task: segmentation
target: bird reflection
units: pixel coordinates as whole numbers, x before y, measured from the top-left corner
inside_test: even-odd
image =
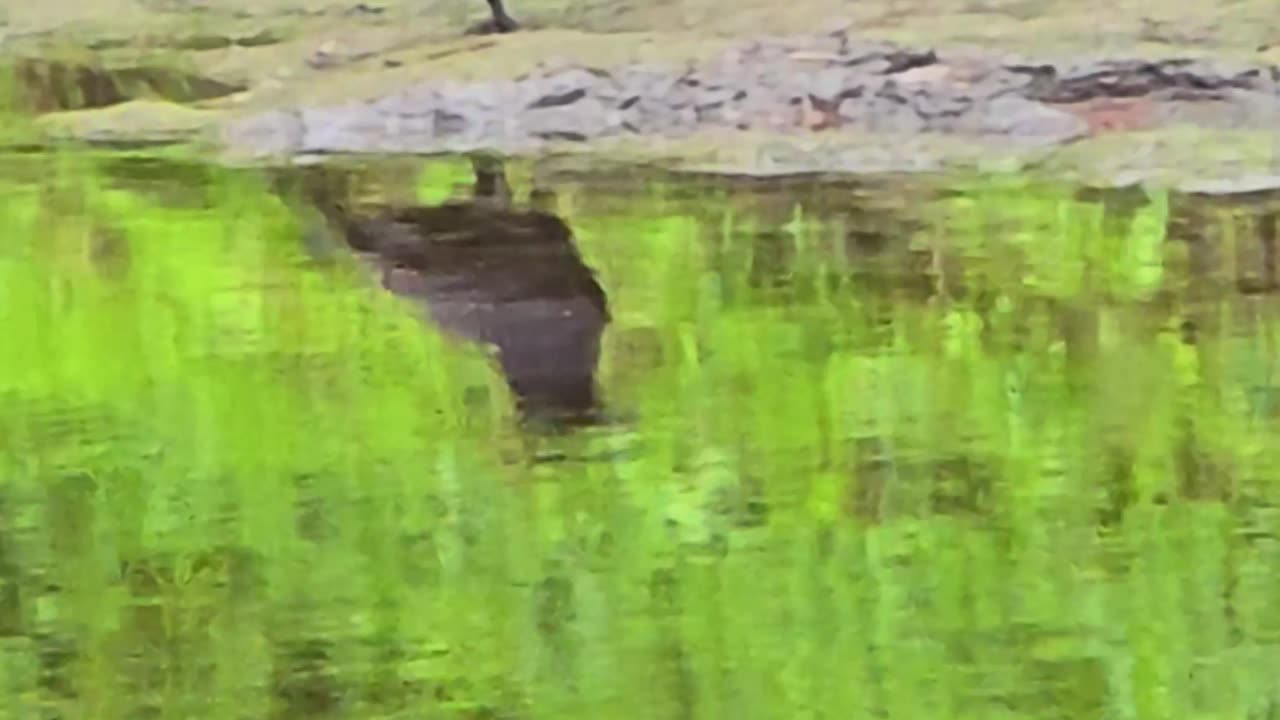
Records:
[[[392,293],[415,301],[432,321],[453,335],[492,346],[524,419],[564,426],[594,423],[600,410],[595,375],[603,331],[610,318],[605,293],[577,252],[568,225],[554,213],[555,196],[547,191],[532,192],[529,207],[515,207],[501,160],[484,154],[471,157],[475,176],[472,199],[435,206],[381,206],[352,209],[347,200],[344,174],[318,166],[301,170],[292,187],[319,212],[352,250],[374,267],[384,287]]]

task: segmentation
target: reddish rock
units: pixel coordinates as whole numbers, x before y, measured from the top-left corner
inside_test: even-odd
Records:
[[[1077,116],[1087,122],[1090,136],[1114,132],[1126,132],[1147,129],[1154,126],[1154,104],[1149,97],[1137,97],[1133,98],[1100,98],[1074,103],[1057,103],[1052,106]]]

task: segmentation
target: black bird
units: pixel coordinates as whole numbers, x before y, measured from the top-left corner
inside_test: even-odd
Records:
[[[376,206],[354,211],[347,203],[346,176],[322,167],[302,168],[303,178],[292,180],[293,193],[318,210],[347,245],[374,268],[386,290],[416,302],[430,320],[451,334],[494,347],[499,364],[525,418],[560,425],[589,424],[598,420],[600,408],[595,378],[603,331],[610,319],[605,293],[576,250],[569,227],[551,209],[555,199],[547,191],[531,193],[531,200],[542,207],[515,208],[501,160],[485,155],[473,155],[474,198],[437,206]]]

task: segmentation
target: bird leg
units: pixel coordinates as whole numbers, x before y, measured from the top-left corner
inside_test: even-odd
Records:
[[[519,29],[519,24],[507,13],[502,0],[487,0],[491,10],[493,26],[496,32],[503,33],[511,32]]]

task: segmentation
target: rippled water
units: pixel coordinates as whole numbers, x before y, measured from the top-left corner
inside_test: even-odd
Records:
[[[507,169],[516,208],[492,200],[440,210],[443,200],[471,197],[472,167],[461,159],[367,165],[349,173],[262,173],[141,157],[7,158],[0,204],[0,708],[12,718],[1269,718],[1280,714],[1280,515],[1280,366],[1275,243],[1280,196],[1219,199],[1134,190],[1094,191],[1017,180],[756,181],[567,172],[532,188],[527,166]]]

